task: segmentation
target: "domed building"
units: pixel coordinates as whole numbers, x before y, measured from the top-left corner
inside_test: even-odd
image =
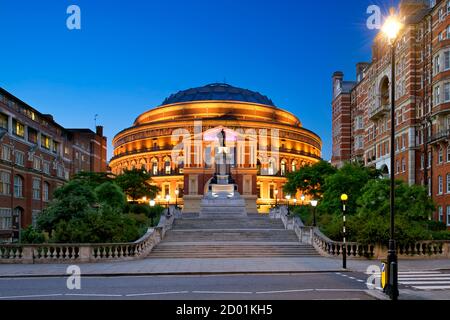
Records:
[[[124,169],[145,168],[152,176],[151,183],[160,187],[161,191],[156,201],[164,205],[168,203],[182,205],[184,213],[199,213],[201,201],[208,190],[215,173],[214,161],[219,148],[218,136],[219,132],[225,132],[227,149],[231,156],[231,175],[239,193],[245,199],[248,213],[266,213],[274,204],[287,203],[282,190],[288,173],[306,165],[318,162],[321,158],[322,142],[318,135],[302,127],[301,121],[293,114],[276,106],[272,100],[260,93],[220,83],[181,91],[168,97],[161,105],[140,115],[135,121],[133,126],[118,133],[113,140],[114,155],[110,162],[110,166],[114,174],[120,174]],[[291,196],[291,206],[297,198],[299,205],[301,194]]]

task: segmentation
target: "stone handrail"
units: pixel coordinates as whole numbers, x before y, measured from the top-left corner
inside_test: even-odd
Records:
[[[321,255],[331,257],[338,257],[342,255],[345,243],[331,240],[317,228],[309,227],[305,226],[299,217],[288,217],[286,207],[272,208],[269,215],[273,219],[281,219],[284,225],[287,230],[294,230],[298,237],[300,242],[313,245]],[[399,258],[405,259],[410,258],[450,258],[450,241],[420,241],[407,245],[398,244],[397,251]],[[379,245],[365,245],[354,242],[346,242],[345,247],[348,258],[356,258],[383,259],[387,257],[387,247]]]
[[[165,235],[166,231],[172,227],[175,215],[162,216],[157,227],[148,230],[146,234],[140,239],[132,243],[81,244],[0,244],[0,263],[87,263],[111,261],[122,261],[139,259],[144,257],[150,253],[155,246],[161,242]]]

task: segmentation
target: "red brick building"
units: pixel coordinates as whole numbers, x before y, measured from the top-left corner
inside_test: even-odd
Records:
[[[99,126],[96,132],[86,129],[66,129],[54,121],[51,115],[42,114],[0,87],[0,241],[10,241],[18,237],[19,229],[34,223],[37,216],[45,207],[52,198],[52,194],[55,189],[63,184],[74,174],[80,171],[94,171],[99,172],[107,170],[106,147],[107,140],[103,135],[103,128]]]
[[[337,71],[333,76],[333,164],[340,166],[346,161],[359,161],[368,166],[374,166],[387,174],[394,170],[397,177],[411,184],[426,185],[437,206],[433,219],[442,221],[450,227],[450,38],[450,1],[439,0],[435,1],[402,0],[398,11],[404,25],[396,43],[396,98],[396,141],[395,168],[390,168],[390,116],[391,52],[390,47],[384,35],[380,33],[374,40],[372,59],[370,63],[357,64],[356,81],[344,81],[344,75]]]

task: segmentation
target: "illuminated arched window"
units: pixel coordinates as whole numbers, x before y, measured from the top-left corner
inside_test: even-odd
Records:
[[[151,162],[152,162],[152,175],[154,175],[154,176],[158,175],[158,163],[157,159],[153,158]]]
[[[292,161],[291,166],[291,170],[292,172],[296,172],[297,170],[297,161]]]
[[[286,175],[286,160],[282,160],[281,163],[281,175],[284,176]]]
[[[269,161],[268,168],[268,175],[272,175],[271,176],[275,174],[275,161],[274,159],[270,159]]]
[[[166,175],[170,175],[171,173],[171,162],[169,157],[167,157],[166,159],[165,157],[164,164],[164,171]]]

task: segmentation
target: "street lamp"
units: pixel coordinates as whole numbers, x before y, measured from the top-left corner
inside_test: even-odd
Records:
[[[179,189],[176,189],[175,191],[176,199],[175,207],[177,210],[178,206],[177,202],[179,194]]]
[[[276,189],[274,192],[275,196],[275,207],[277,207],[278,206],[277,201],[279,190]]]
[[[342,194],[341,197],[343,212],[343,252],[342,250],[343,256],[343,269],[346,269],[347,267],[346,261],[347,259],[347,254],[346,235],[346,204],[348,200],[348,195],[346,194]]]
[[[311,205],[313,208],[313,227],[316,227],[317,226],[316,219],[316,208],[318,204],[318,201],[317,200],[313,200],[311,201]]]
[[[156,201],[154,200],[150,200],[149,205],[150,203],[150,207],[155,207],[156,203]]]
[[[287,196],[285,197],[287,201],[287,211],[288,209],[287,213],[287,216],[290,216],[290,209],[289,202],[291,198],[291,195],[287,194],[289,195],[285,195]]]
[[[295,197],[293,201],[294,203],[294,208],[295,210],[297,204],[297,200]]]
[[[156,203],[157,202],[153,199],[151,200],[150,200],[149,204],[152,209],[153,209],[155,207]],[[152,210],[151,214],[150,218],[151,216],[151,224],[153,227],[154,217],[153,219],[154,214],[153,210]]]
[[[398,261],[396,251],[394,216],[395,214],[395,173],[394,169],[395,165],[395,78],[396,74],[395,69],[395,46],[398,35],[402,27],[402,25],[395,13],[395,9],[390,9],[390,15],[386,20],[384,25],[381,31],[386,35],[391,47],[391,121],[390,150],[390,230],[390,235],[388,255],[388,264],[389,268],[387,285],[385,291],[389,295],[392,300],[397,300],[399,295],[398,288]]]
[[[305,197],[304,195],[301,195],[300,200],[301,198],[302,206],[304,205]]]

